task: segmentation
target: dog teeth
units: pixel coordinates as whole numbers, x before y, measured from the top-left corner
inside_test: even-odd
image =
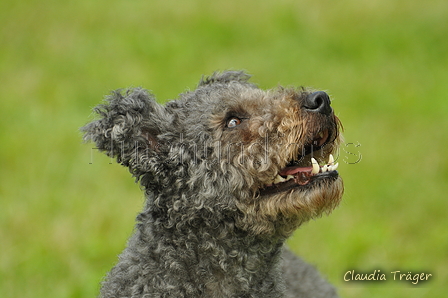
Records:
[[[311,158],[312,168],[312,172],[310,173],[315,174],[319,173],[320,169],[320,167],[317,161],[313,158]]]
[[[284,182],[287,180],[285,179],[279,175],[277,175],[273,182],[275,184],[279,183]]]
[[[332,166],[330,166],[330,170],[333,171],[335,171],[338,167],[338,163],[337,163]]]
[[[332,171],[335,171],[338,167],[339,164],[337,162],[335,165],[333,155],[330,154],[329,157],[328,164],[321,166],[318,163],[316,159],[312,158],[311,157],[312,169],[311,173],[313,174],[324,173]]]
[[[322,166],[320,166],[318,162],[315,158],[311,158],[312,167],[311,174],[311,175],[315,175],[320,173],[324,173],[334,171],[338,168],[339,163],[334,163],[334,159],[333,155],[330,154],[328,160],[328,164],[326,164]],[[287,175],[286,178],[282,177],[278,173],[273,182],[273,184],[276,184],[285,182],[295,178],[294,175]],[[303,172],[302,175],[306,175],[306,172]],[[272,184],[271,184],[267,186],[271,186]],[[309,176],[309,171],[308,174]]]
[[[285,178],[281,177],[283,176],[277,175],[274,180],[273,183],[275,184],[285,182],[291,179],[294,179],[294,176],[293,175],[289,175]]]

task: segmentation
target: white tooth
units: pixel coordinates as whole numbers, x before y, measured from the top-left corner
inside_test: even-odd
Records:
[[[278,183],[286,181],[286,179],[285,179],[279,175],[277,175],[273,183],[275,184]]]
[[[317,161],[313,158],[311,158],[312,166],[313,168],[311,173],[314,174],[315,174],[319,173],[320,169],[320,167]]]
[[[295,179],[294,178],[294,176],[292,175],[288,175],[285,180]]]
[[[329,155],[329,159],[328,163],[329,165],[333,165],[334,163],[334,158],[332,154]]]
[[[332,170],[335,171],[338,167],[338,163],[337,163],[333,165]]]
[[[325,165],[321,167],[321,172],[323,173],[327,172],[327,169],[330,168],[326,166],[328,165]]]

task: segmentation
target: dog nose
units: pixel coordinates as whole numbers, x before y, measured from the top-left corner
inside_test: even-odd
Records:
[[[322,91],[318,91],[310,94],[306,97],[303,106],[305,109],[311,112],[315,112],[320,113],[326,115],[328,115],[332,112],[332,108],[330,106],[330,99],[327,93],[326,93]]]

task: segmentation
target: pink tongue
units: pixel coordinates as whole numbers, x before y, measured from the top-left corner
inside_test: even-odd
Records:
[[[279,173],[280,177],[281,176],[293,175],[300,172],[310,172],[312,171],[312,167],[304,167],[293,166],[289,167],[286,167],[282,169]]]

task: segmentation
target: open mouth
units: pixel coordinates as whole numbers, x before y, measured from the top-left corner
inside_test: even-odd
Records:
[[[330,134],[328,130],[325,130],[318,133],[314,139],[303,147],[301,152],[294,161],[292,161],[279,171],[272,183],[267,185],[261,192],[264,194],[273,194],[289,190],[298,187],[305,187],[314,181],[329,178],[336,179],[338,176],[337,168],[339,163],[335,163],[333,155],[329,154],[321,164],[314,158],[312,153],[317,151],[323,148],[330,138]]]

